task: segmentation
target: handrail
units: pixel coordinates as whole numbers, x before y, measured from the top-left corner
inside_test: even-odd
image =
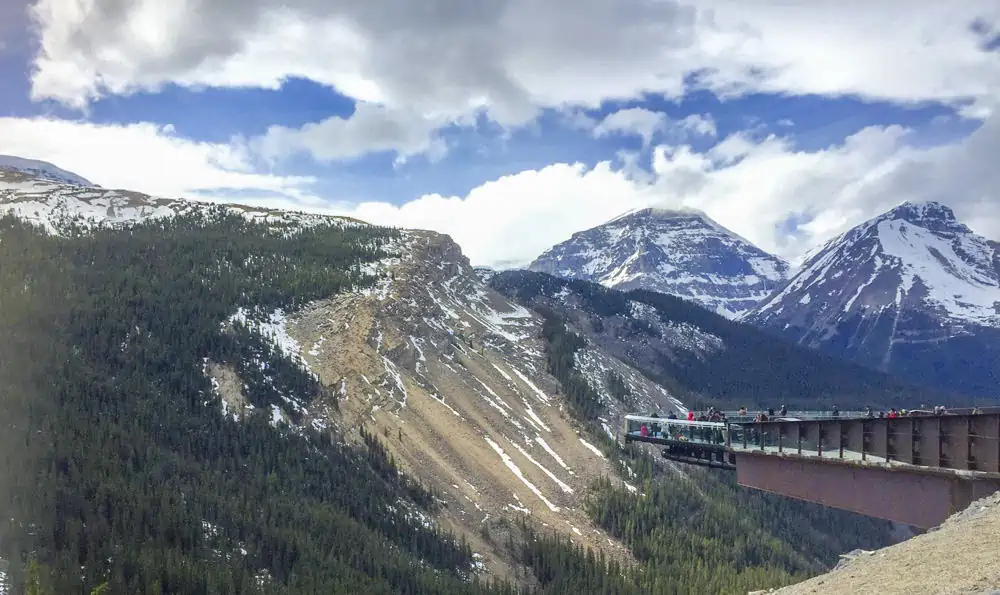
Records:
[[[653,417],[633,415],[626,415],[624,420],[642,423],[652,423],[674,425],[680,425],[694,427],[705,427],[718,428],[727,426],[726,422],[692,421],[684,419],[675,419],[660,417]]]

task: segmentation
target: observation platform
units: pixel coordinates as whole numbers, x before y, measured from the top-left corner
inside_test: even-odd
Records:
[[[684,463],[736,471],[739,485],[925,528],[933,527],[974,500],[1000,490],[1000,407],[975,409],[952,409],[941,415],[925,410],[894,418],[867,417],[865,412],[796,411],[761,422],[728,411],[724,422],[690,421],[647,416],[627,415],[624,424],[624,442],[646,442],[662,446],[662,457]]]

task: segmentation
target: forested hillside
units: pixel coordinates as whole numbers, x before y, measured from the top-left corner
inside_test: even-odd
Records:
[[[290,232],[218,212],[141,224],[131,229],[53,238],[7,218],[0,221],[0,402],[1,496],[0,557],[11,561],[9,579],[14,587],[23,583],[29,565],[42,593],[85,593],[105,583],[111,593],[322,593],[475,592],[481,587],[466,581],[474,562],[470,549],[425,522],[435,505],[432,494],[398,474],[372,437],[369,450],[347,446],[318,431],[271,425],[272,403],[293,410],[282,396],[293,390],[300,401],[323,397],[306,373],[259,347],[264,343],[250,329],[223,330],[223,323],[241,306],[254,313],[292,307],[347,287],[371,282],[359,266],[381,255],[380,245],[396,233],[386,229],[329,227]],[[239,422],[225,416],[202,369],[203,358],[245,364],[252,353],[257,367],[268,370],[248,391],[258,408]]]
[[[6,512],[0,523],[0,559],[10,561],[8,578],[16,589],[28,582],[37,593],[88,593],[97,587],[111,593],[504,593],[526,588],[545,593],[731,593],[780,584],[823,570],[841,551],[889,542],[888,524],[738,489],[725,476],[697,471],[684,475],[633,447],[622,453],[608,440],[603,445],[635,492],[603,479],[591,487],[585,510],[595,523],[631,547],[637,566],[587,552],[561,534],[544,532],[526,517],[499,546],[528,570],[516,586],[477,578],[475,555],[462,539],[436,529],[432,520],[441,502],[430,490],[400,473],[375,434],[362,432],[362,447],[341,441],[335,410],[319,424],[312,410],[337,406],[330,387],[264,337],[255,321],[373,281],[365,264],[385,256],[399,232],[364,226],[314,226],[306,229],[259,223],[220,209],[111,229],[51,236],[8,217],[0,223],[0,424],[0,504]],[[559,380],[573,416],[595,431],[604,406],[576,365],[576,353],[586,342],[549,311],[543,329],[550,372]],[[206,361],[232,366],[243,380],[249,415],[227,416],[205,370]]]
[[[620,476],[637,485],[620,487],[609,481],[597,481],[586,506],[595,523],[626,543],[641,565],[624,593],[740,593],[792,583],[826,570],[842,553],[859,548],[869,549],[886,545],[900,538],[888,522],[738,487],[733,473],[658,461],[655,448],[634,443],[624,448],[604,434],[597,422],[605,412],[594,385],[611,379],[589,378],[577,366],[577,353],[587,345],[586,339],[571,330],[556,310],[542,306],[537,309],[544,314],[549,369],[563,384],[571,409],[610,458],[617,461]],[[577,572],[578,558],[566,555],[566,545],[554,538],[535,546],[549,553],[542,576],[553,576],[564,592],[587,591],[586,572]]]
[[[824,409],[836,404],[841,408],[883,407],[896,406],[913,407],[922,402],[953,402],[959,398],[936,390],[912,387],[887,375],[798,346],[748,325],[736,323],[687,301],[668,295],[642,290],[624,292],[583,281],[563,280],[542,273],[511,271],[495,275],[490,283],[500,291],[533,306],[547,308],[595,343],[636,366],[650,377],[673,391],[683,401],[693,407],[780,407],[783,403],[791,408]]]

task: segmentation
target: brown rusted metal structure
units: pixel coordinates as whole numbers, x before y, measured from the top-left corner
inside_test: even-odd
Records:
[[[943,415],[921,415],[892,418],[857,417],[810,419],[782,419],[760,423],[748,422],[709,424],[701,423],[687,431],[671,431],[686,424],[682,421],[659,422],[668,429],[655,435],[637,436],[629,427],[649,418],[636,418],[626,424],[626,441],[643,441],[664,445],[663,457],[681,462],[735,470],[740,485],[924,528],[935,526],[976,499],[1000,490],[1000,407],[983,411],[955,410]]]

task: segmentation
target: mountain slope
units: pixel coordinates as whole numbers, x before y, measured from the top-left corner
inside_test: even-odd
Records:
[[[529,269],[566,278],[592,281],[623,290],[646,289],[685,298],[728,317],[734,317],[755,306],[787,278],[789,264],[765,252],[721,226],[700,211],[647,208],[626,214],[594,228],[576,233],[568,240],[549,249],[529,265]]]
[[[564,280],[540,273],[512,271],[497,274],[491,282],[499,291],[534,307],[548,307],[571,324],[594,345],[641,369],[680,398],[692,404],[761,407],[823,408],[837,403],[840,407],[911,405],[919,398],[944,397],[936,391],[916,389],[887,376],[797,346],[748,325],[733,322],[676,297],[641,290],[623,292],[587,282]]]
[[[956,219],[951,209],[939,203],[906,203],[833,239],[809,259],[785,287],[745,317],[746,321],[775,331],[792,340],[917,382],[990,397],[1000,392],[1000,376],[995,363],[1000,360],[1000,255],[997,245],[977,235]]]
[[[60,183],[93,187],[95,185],[86,179],[78,175],[59,168],[48,162],[6,155],[0,155],[0,170],[12,173],[18,173],[28,177]]]
[[[489,288],[449,238],[431,232],[387,230],[348,220],[177,201],[176,207],[150,216],[157,199],[130,193],[129,218],[92,208],[94,201],[122,199],[118,190],[82,197],[64,186],[34,180],[25,192],[43,208],[30,212],[39,229],[0,217],[0,425],[0,452],[18,454],[0,459],[0,486],[13,486],[0,527],[0,558],[24,562],[20,552],[34,552],[54,592],[77,592],[106,580],[112,592],[509,592],[506,585],[475,585],[473,576],[505,577],[552,592],[735,592],[787,583],[818,571],[843,547],[871,547],[887,540],[886,524],[738,489],[729,476],[687,470],[634,448],[624,449],[613,439],[624,412],[683,409],[680,392],[649,379],[654,375],[561,323],[542,306],[537,312]],[[25,197],[14,188],[5,204],[20,204]],[[15,564],[13,582],[23,583],[24,565]],[[677,299],[667,298],[721,322],[725,321]]]
[[[7,217],[0,219],[0,425],[0,504],[5,512],[0,528],[0,558],[13,561],[8,577],[13,592],[84,593],[104,583],[112,593],[464,592],[488,590],[469,581],[477,565],[470,549],[441,530],[431,517],[440,506],[426,489],[400,473],[373,436],[351,445],[321,424],[286,425],[281,419],[316,421],[327,394],[311,374],[281,352],[256,322],[273,311],[374,282],[359,265],[379,259],[398,233],[387,229],[332,226],[302,230],[293,237],[219,209],[210,217],[187,215],[100,233],[52,236]],[[206,370],[214,366],[236,370],[245,406],[239,420],[225,415]],[[41,590],[22,589],[26,580],[38,578]]]

